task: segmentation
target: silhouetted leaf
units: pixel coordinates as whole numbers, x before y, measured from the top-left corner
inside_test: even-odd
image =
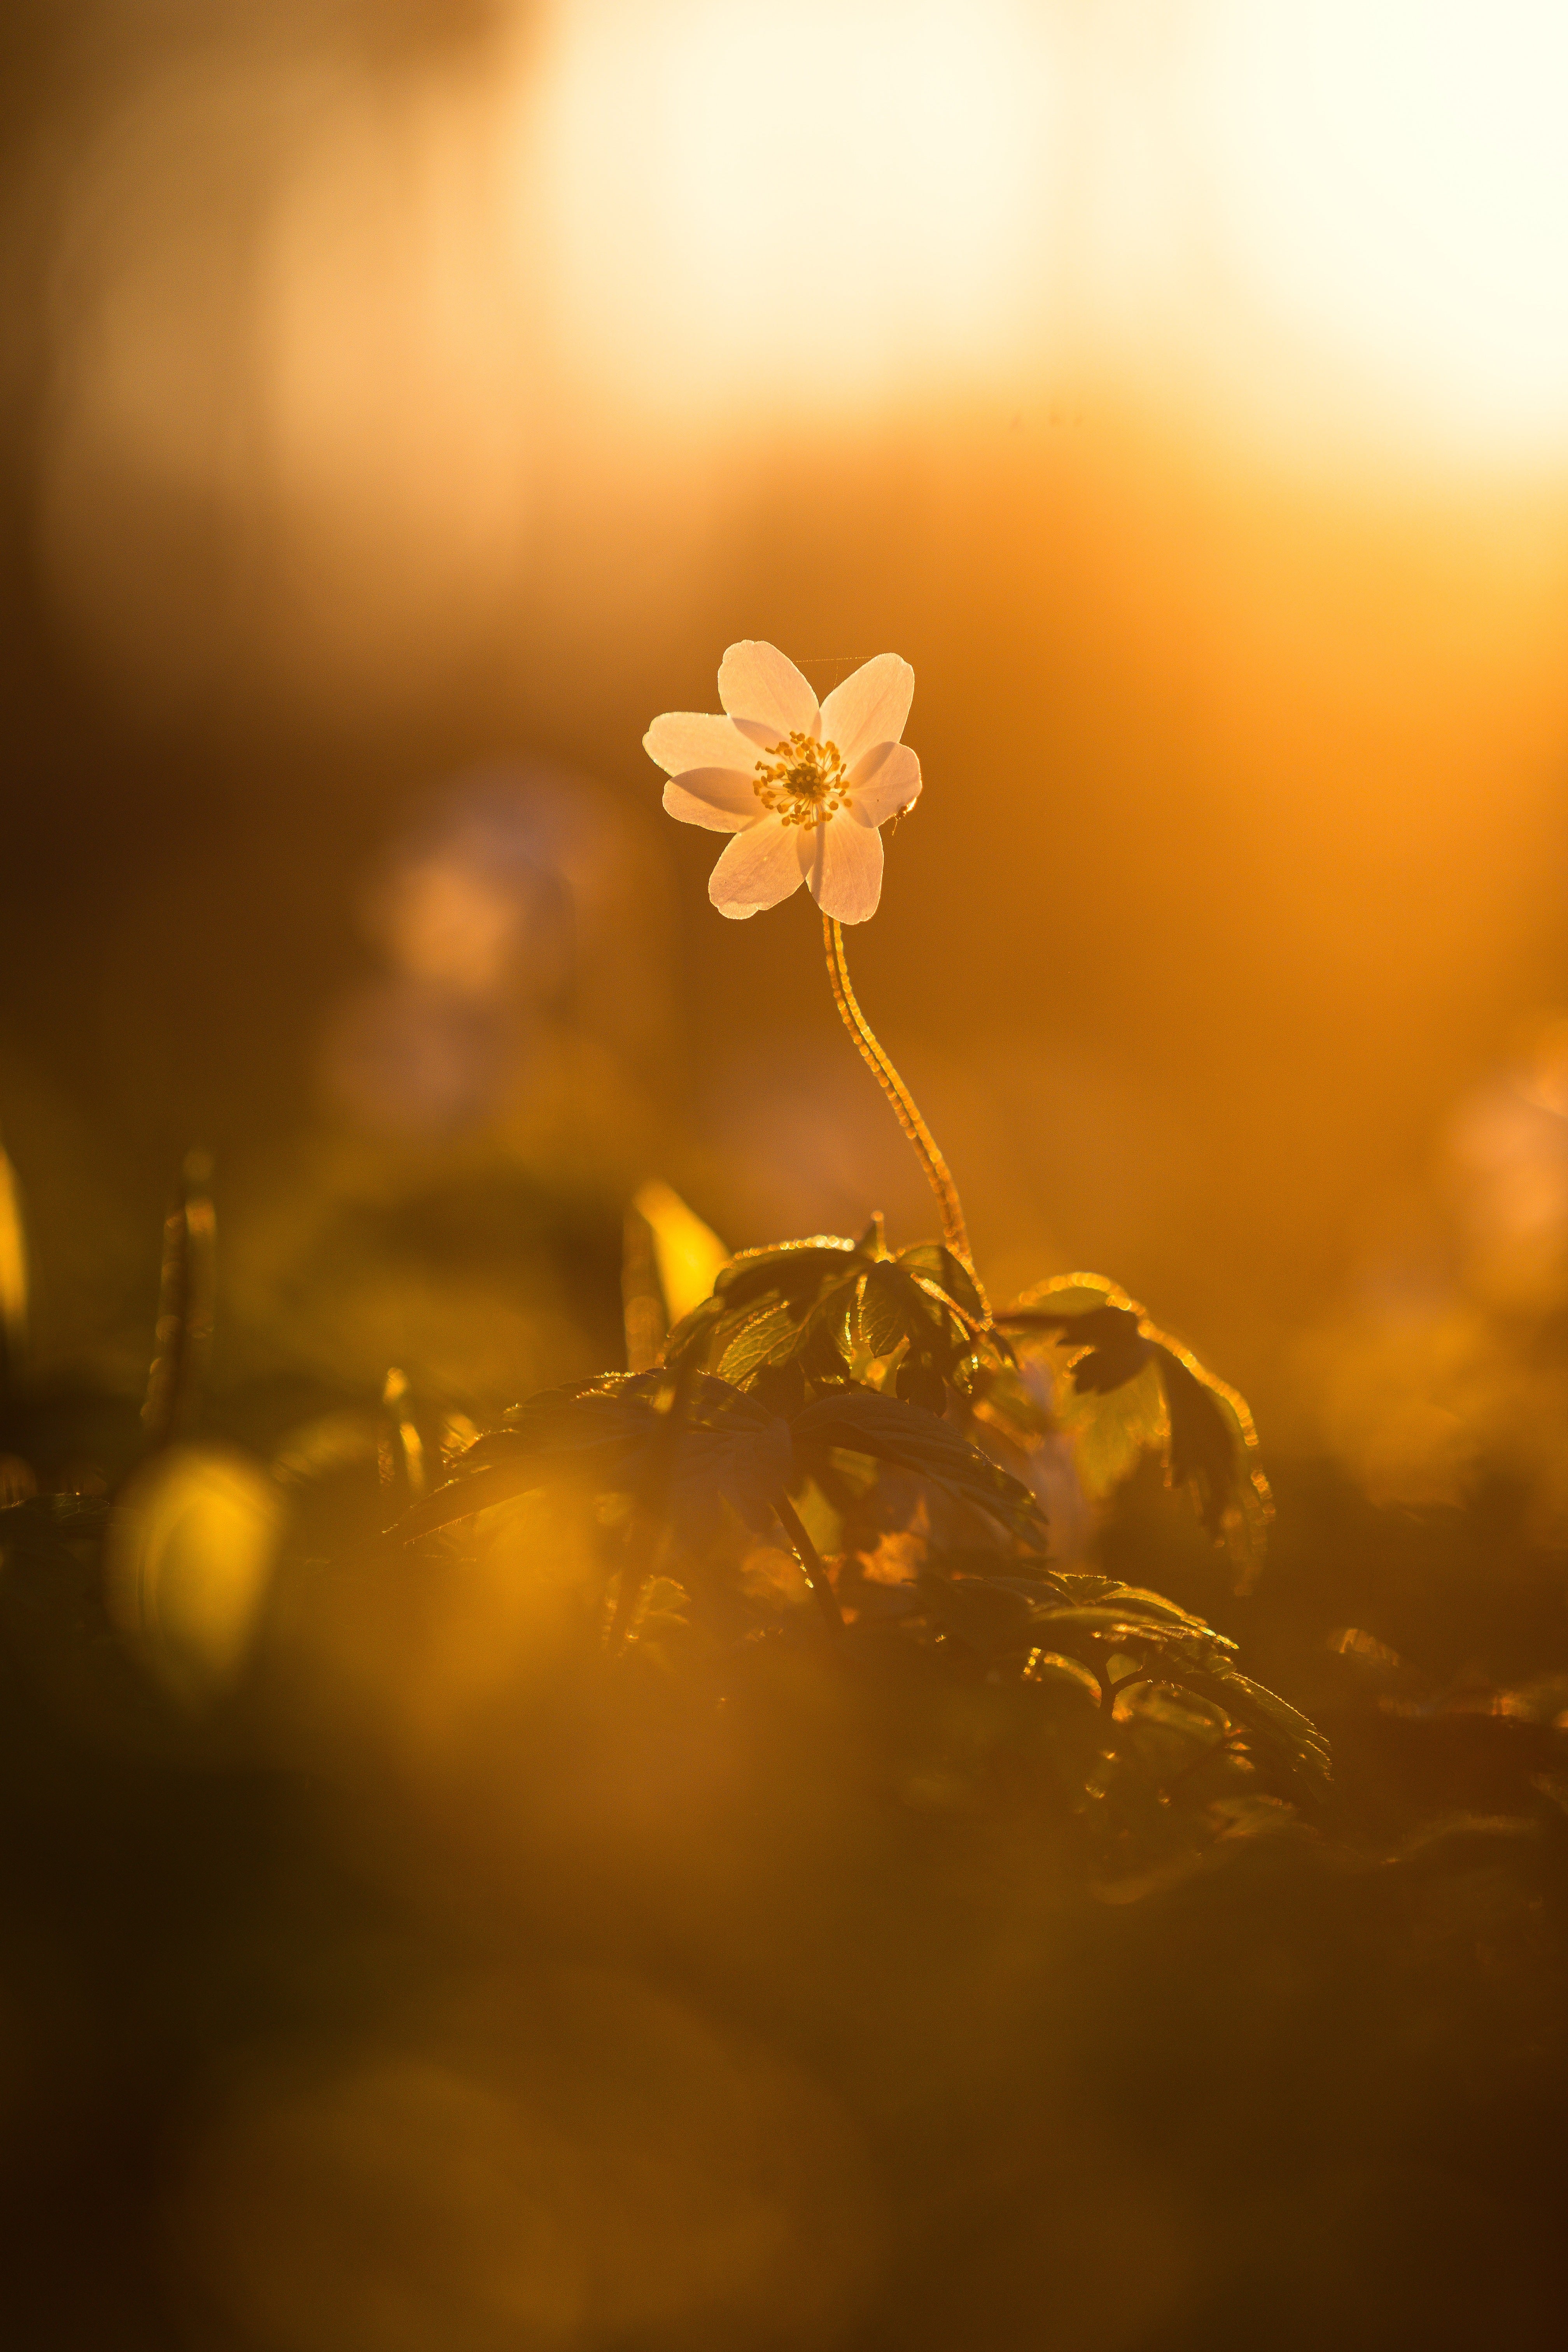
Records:
[[[1259,1565],[1272,1511],[1271,1496],[1258,1460],[1257,1442],[1249,1412],[1238,1394],[1206,1372],[1189,1353],[1163,1339],[1155,1344],[1155,1357],[1166,1402],[1169,1424],[1168,1475],[1173,1486],[1188,1487],[1203,1525],[1213,1538],[1228,1544],[1245,1587]]]
[[[1032,1613],[1030,1599],[1013,1585],[999,1580],[977,1577],[953,1578],[926,1573],[919,1579],[918,1595],[930,1619],[944,1632],[954,1633],[984,1655],[989,1656],[1027,1644]]]
[[[1026,1542],[1043,1548],[1047,1531],[1039,1506],[1030,1490],[933,1413],[908,1402],[858,1387],[820,1399],[795,1417],[793,1425],[798,1456],[805,1460],[814,1449],[837,1448],[864,1453],[926,1477],[959,1498],[982,1507]]]
[[[940,1375],[921,1362],[907,1362],[900,1367],[895,1378],[895,1391],[901,1400],[918,1405],[938,1416],[942,1414],[946,1402],[946,1385]]]
[[[663,1351],[666,1365],[699,1364],[738,1385],[749,1384],[763,1370],[798,1357],[811,1365],[812,1377],[834,1381],[848,1377],[844,1348],[822,1326],[843,1323],[853,1304],[857,1278],[875,1263],[858,1244],[834,1236],[816,1236],[802,1242],[742,1253],[721,1269],[714,1294],[672,1331]]]
[[[840,1237],[822,1235],[740,1253],[721,1271],[715,1281],[715,1295],[729,1307],[742,1306],[767,1294],[795,1299],[810,1298],[826,1280],[844,1276],[847,1262],[860,1255],[858,1243]]]
[[[674,1326],[668,1335],[662,1351],[665,1364],[675,1367],[704,1350],[713,1328],[724,1315],[724,1303],[715,1296],[702,1302]]]
[[[874,1265],[858,1285],[856,1331],[865,1350],[873,1357],[886,1357],[901,1346],[936,1372],[944,1372],[973,1343],[968,1327],[953,1302],[933,1284],[889,1262]]]
[[[515,1411],[501,1428],[479,1439],[462,1458],[457,1476],[406,1513],[397,1530],[406,1541],[520,1494],[557,1484],[575,1484],[591,1492],[637,1494],[649,1483],[655,1446],[667,1444],[669,1457],[660,1480],[671,1516],[697,1528],[710,1522],[720,1499],[731,1505],[749,1525],[764,1529],[772,1524],[771,1496],[785,1490],[794,1470],[788,1424],[726,1382],[698,1375],[676,1420],[668,1375],[647,1374],[545,1393]]]
[[[1276,1695],[1227,1664],[1215,1672],[1191,1671],[1184,1678],[1195,1691],[1215,1698],[1261,1752],[1259,1760],[1269,1759],[1321,1787],[1331,1779],[1331,1758],[1328,1744],[1312,1721]]]
[[[898,1253],[897,1263],[900,1269],[933,1283],[971,1318],[979,1323],[985,1320],[985,1305],[969,1271],[956,1256],[942,1244],[918,1244]]]
[[[1100,1303],[1085,1307],[1075,1303],[1068,1307],[1016,1307],[1002,1318],[1010,1330],[1053,1332],[1066,1347],[1078,1350],[1072,1364],[1072,1384],[1079,1392],[1107,1393],[1136,1378],[1151,1356],[1151,1345],[1143,1331],[1141,1309]],[[1074,1277],[1075,1291],[1080,1279]]]
[[[770,1412],[786,1420],[800,1411],[806,1401],[806,1375],[799,1358],[796,1354],[782,1363],[763,1365],[753,1377],[750,1392]]]
[[[1197,1632],[1218,1641],[1202,1619],[1159,1593],[1105,1577],[1056,1571],[1053,1580],[1075,1606],[1112,1607],[1124,1614],[1131,1612],[1159,1625],[1169,1625]]]
[[[1073,1440],[1080,1477],[1090,1495],[1102,1496],[1131,1473],[1144,1450],[1160,1453],[1170,1486],[1188,1491],[1205,1529],[1231,1551],[1239,1590],[1247,1588],[1260,1562],[1272,1507],[1249,1411],[1239,1394],[1208,1371],[1191,1352],[1152,1325],[1139,1304],[1101,1276],[1077,1273],[1040,1285],[998,1316],[998,1325],[1026,1347],[1031,1337],[1065,1353],[1068,1377],[1058,1391],[1058,1418]],[[1006,1398],[998,1394],[998,1407],[1005,1420]]]
[[[914,1330],[931,1322],[927,1303],[916,1286],[889,1261],[875,1264],[861,1283],[858,1307],[859,1332],[872,1356],[887,1356]]]

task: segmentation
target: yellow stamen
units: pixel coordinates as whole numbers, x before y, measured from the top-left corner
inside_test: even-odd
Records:
[[[830,741],[818,741],[797,730],[773,746],[768,759],[757,761],[754,790],[767,812],[779,814],[784,824],[821,825],[849,803],[848,777],[837,747]]]

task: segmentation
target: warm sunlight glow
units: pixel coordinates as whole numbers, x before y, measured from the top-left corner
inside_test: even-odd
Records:
[[[671,1323],[679,1321],[710,1294],[718,1273],[731,1255],[729,1248],[667,1183],[650,1179],[635,1193],[633,1205],[649,1224],[660,1290]]]
[[[624,390],[679,405],[742,394],[768,407],[896,392],[911,369],[924,383],[973,377],[1016,345],[1020,319],[1035,323],[1047,294],[1041,240],[1058,145],[1042,13],[1013,0],[687,0],[655,9],[627,0],[579,0],[562,13],[543,99],[546,199],[555,215],[569,332],[584,338],[584,356]]]
[[[234,1448],[191,1445],[152,1455],[122,1490],[106,1547],[105,1584],[110,1613],[146,1666],[177,1698],[203,1704],[233,1682],[243,1666],[263,1608],[281,1537],[284,1507],[280,1492],[255,1462]]]
[[[0,1349],[5,1360],[20,1363],[26,1348],[28,1315],[28,1289],[26,1238],[19,1192],[12,1164],[4,1149],[0,1147]]]
[[[1276,325],[1350,370],[1351,385],[1385,413],[1392,394],[1405,431],[1502,450],[1568,444],[1568,143],[1563,119],[1568,79],[1568,12],[1555,0],[1219,0],[1200,78],[1201,148],[1214,179],[1222,259],[1241,270],[1246,299]]]

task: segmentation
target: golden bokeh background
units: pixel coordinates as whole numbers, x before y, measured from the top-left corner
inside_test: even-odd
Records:
[[[1536,1311],[1563,1295],[1568,1186],[1550,1019],[1568,995],[1562,770],[1568,726],[1568,173],[1558,121],[1568,33],[1553,7],[1241,0],[482,1],[19,8],[6,31],[5,563],[8,725],[0,1104],[38,1256],[37,1346],[55,1370],[131,1381],[145,1350],[153,1223],[188,1145],[217,1154],[230,1373],[299,1364],[378,1388],[386,1365],[480,1404],[603,1360],[616,1336],[602,1244],[638,1182],[665,1178],[735,1244],[888,1214],[907,1236],[930,1217],[894,1127],[836,1028],[806,903],[731,928],[706,905],[707,842],[667,824],[639,737],[656,710],[706,706],[728,641],[772,637],[825,688],[887,646],[912,660],[925,798],[891,845],[882,910],[854,943],[859,989],[945,1142],[994,1289],[1076,1265],[1112,1273],[1256,1396],[1266,1441],[1331,1446],[1364,1391],[1400,1399],[1362,1471],[1425,1493],[1480,1444],[1451,1388],[1487,1389],[1500,1249]]]
[[[785,2344],[1169,2352],[1239,2343],[1536,2343],[1562,2308],[1568,1340],[1568,13],[1552,0],[27,0],[0,11],[0,673],[5,715],[0,929],[0,2336],[71,2352],[763,2352]],[[923,796],[890,835],[880,911],[849,940],[856,987],[951,1160],[991,1296],[1097,1268],[1251,1400],[1280,1507],[1255,1591],[1147,1464],[1102,1510],[1056,1423],[1030,1456],[1059,1571],[1105,1566],[1202,1661],[1186,1715],[1099,1613],[1101,1674],[1038,1646],[1004,1671],[981,1604],[1028,1605],[964,1571],[905,1654],[932,1496],[901,1471],[838,1514],[855,1648],[816,1641],[809,1531],[740,1534],[721,1608],[700,1543],[666,1557],[671,1454],[625,1518],[532,1493],[475,1514],[460,1544],[394,1536],[498,1408],[654,1349],[678,1291],[702,1293],[721,1244],[936,1223],[898,1128],[837,1021],[810,901],[729,924],[705,896],[714,839],[667,821],[641,737],[657,712],[710,707],[725,646],[772,639],[825,691],[885,649],[912,662]],[[1237,1691],[1279,1741],[1332,1741],[1333,1789],[1279,1797],[1227,1713]],[[1171,1356],[1116,1388],[1173,1417]],[[1125,1405],[1100,1458],[1131,1459],[1146,1426]]]

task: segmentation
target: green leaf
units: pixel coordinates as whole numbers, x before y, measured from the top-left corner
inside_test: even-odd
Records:
[[[1310,1720],[1283,1699],[1226,1663],[1216,1672],[1191,1672],[1183,1678],[1200,1693],[1215,1698],[1237,1725],[1255,1740],[1263,1752],[1259,1760],[1269,1759],[1320,1787],[1331,1779],[1331,1758],[1327,1741]]]
[[[852,1286],[829,1295],[809,1318],[796,1358],[805,1379],[816,1386],[837,1389],[849,1383],[851,1376],[846,1357],[847,1312],[853,1302]]]
[[[811,1452],[834,1448],[863,1453],[925,1476],[960,1499],[978,1506],[1026,1542],[1043,1549],[1047,1531],[1038,1504],[1032,1492],[938,1417],[917,1405],[862,1388],[839,1391],[807,1406],[792,1423],[798,1455],[807,1459]]]
[[[813,1379],[834,1381],[847,1377],[847,1345],[831,1330],[825,1343],[821,1323],[842,1324],[853,1304],[855,1286],[862,1271],[874,1263],[858,1244],[834,1236],[816,1236],[805,1241],[742,1253],[720,1271],[713,1298],[702,1303],[671,1335],[665,1350],[666,1364],[699,1363],[736,1385],[751,1383],[762,1371],[798,1358],[809,1364]]]
[[[922,1355],[946,1359],[967,1344],[967,1335],[940,1295],[934,1297],[899,1265],[884,1262],[874,1265],[859,1285],[858,1330],[869,1355],[885,1358],[901,1342],[907,1342]]]
[[[1159,1593],[1107,1578],[1073,1575],[1058,1571],[1054,1580],[1066,1589],[1076,1605],[1100,1605],[1146,1614],[1164,1623],[1195,1631],[1215,1641],[1223,1640],[1198,1617]]]
[[[1023,1647],[1028,1642],[1031,1615],[1030,1600],[1004,1581],[976,1577],[951,1578],[924,1572],[917,1581],[921,1601],[931,1619],[945,1632],[953,1633],[984,1656]]]
[[[715,1296],[701,1302],[670,1329],[664,1345],[663,1359],[666,1365],[675,1367],[694,1357],[700,1359],[705,1352],[713,1329],[724,1315],[724,1302]]]
[[[1035,1624],[1057,1636],[1074,1631],[1103,1641],[1152,1645],[1159,1654],[1175,1657],[1188,1653],[1201,1664],[1235,1648],[1235,1644],[1204,1626],[1158,1622],[1137,1611],[1105,1605],[1057,1607],[1038,1604],[1033,1612]]]
[[[1239,1589],[1247,1589],[1259,1566],[1273,1509],[1250,1412],[1239,1393],[1208,1371],[1188,1349],[1152,1325],[1138,1303],[1100,1276],[1076,1274],[1039,1285],[998,1316],[997,1323],[1025,1344],[1046,1341],[1067,1355],[1070,1377],[1058,1386],[1058,1418],[1072,1436],[1080,1475],[1089,1494],[1101,1496],[1131,1473],[1144,1450],[1159,1452],[1171,1486],[1186,1490],[1207,1533],[1231,1551]]]
[[[1201,1521],[1213,1538],[1227,1544],[1246,1585],[1258,1572],[1272,1513],[1272,1498],[1257,1458],[1257,1441],[1248,1409],[1237,1393],[1208,1373],[1187,1353],[1163,1340],[1155,1345],[1155,1358],[1166,1402],[1169,1428],[1167,1471],[1171,1485],[1188,1488]]]
[[[1091,1498],[1102,1498],[1131,1474],[1147,1450],[1163,1451],[1168,1427],[1163,1393],[1154,1364],[1150,1360],[1136,1378],[1110,1391],[1071,1392],[1060,1402],[1059,1423],[1073,1440],[1075,1458],[1082,1485]]]
[[[719,1377],[740,1387],[763,1368],[785,1362],[795,1353],[802,1335],[802,1322],[798,1314],[791,1306],[764,1297],[748,1309],[736,1327],[724,1340],[714,1369]]]
[[[501,1428],[479,1438],[462,1458],[458,1476],[405,1513],[397,1532],[408,1541],[515,1496],[552,1486],[575,1485],[590,1492],[631,1494],[700,1535],[712,1525],[721,1501],[729,1503],[751,1527],[772,1527],[772,1496],[785,1491],[795,1473],[788,1425],[730,1384],[708,1376],[696,1375],[684,1397],[665,1372],[546,1392],[513,1412]]]
[[[932,1243],[914,1244],[898,1254],[897,1265],[907,1272],[932,1283],[977,1323],[985,1321],[985,1305],[969,1271],[956,1256],[942,1244]]]
[[[746,1304],[769,1293],[784,1298],[811,1297],[825,1280],[844,1276],[847,1260],[859,1256],[859,1244],[840,1236],[818,1235],[794,1242],[739,1253],[716,1276],[715,1293],[728,1307]]]

